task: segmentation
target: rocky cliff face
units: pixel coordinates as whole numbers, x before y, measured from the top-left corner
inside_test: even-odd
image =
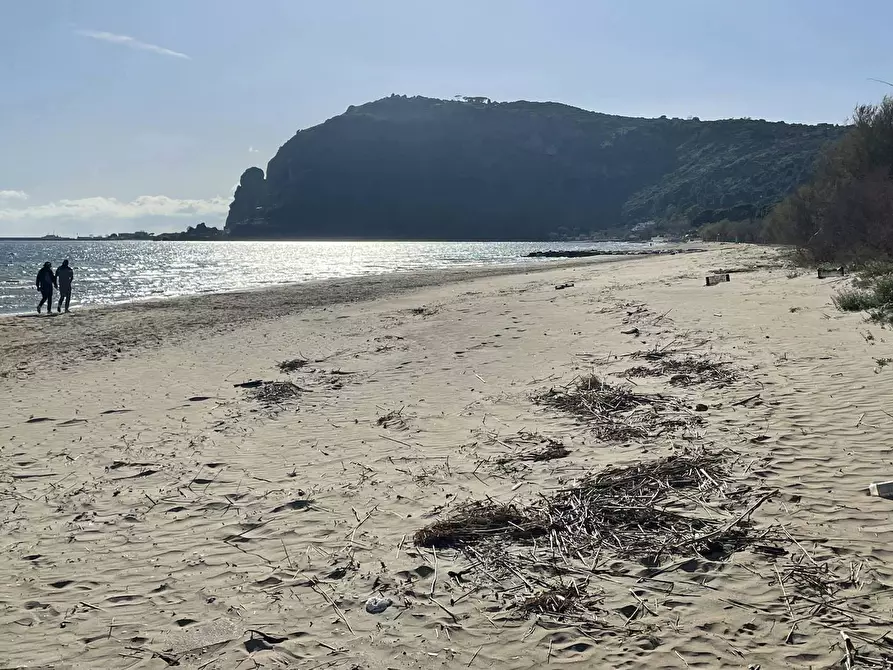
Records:
[[[810,175],[814,158],[823,145],[840,137],[844,129],[832,125],[808,126],[741,119],[711,122],[676,119],[644,119],[598,114],[555,103],[491,103],[485,99],[450,101],[394,96],[356,107],[318,126],[300,131],[280,148],[267,167],[266,180],[261,169],[252,167],[243,174],[225,225],[232,236],[279,238],[441,239],[545,239],[551,234],[578,234],[654,218],[695,218],[704,210],[744,206],[756,211],[775,203]]]
[[[265,212],[268,205],[268,190],[263,170],[257,167],[250,167],[242,174],[240,182],[235,191],[226,221],[226,230],[233,234],[239,234],[244,228],[244,234],[251,236],[252,228],[263,229]]]

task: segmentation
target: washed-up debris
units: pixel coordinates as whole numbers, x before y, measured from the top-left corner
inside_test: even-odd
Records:
[[[541,536],[548,532],[548,520],[535,511],[508,504],[499,504],[489,501],[469,502],[461,507],[448,519],[437,521],[416,532],[414,539],[417,545],[432,548],[462,548],[472,546],[489,539],[497,539],[502,542],[509,543]]]
[[[570,414],[587,423],[598,438],[607,441],[618,441],[640,438],[653,437],[668,430],[675,430],[699,425],[703,420],[694,414],[678,399],[664,395],[637,393],[627,386],[611,385],[594,375],[588,375],[577,378],[565,387],[555,388],[534,397],[535,401]]]
[[[592,594],[588,592],[587,585],[573,582],[565,584],[559,584],[553,587],[546,588],[532,595],[527,596],[515,606],[515,612],[525,617],[532,615],[560,621],[566,617],[591,615],[602,611],[600,605],[602,598],[601,594]]]
[[[479,459],[480,465],[492,464],[505,473],[512,474],[530,467],[526,464],[543,463],[567,457],[573,452],[560,441],[535,433],[523,430],[514,435],[500,436],[493,434],[486,434],[485,442],[491,445],[498,445],[509,451],[493,456]]]
[[[497,503],[491,500],[469,502],[459,507],[450,517],[439,520],[417,531],[413,539],[418,546],[457,549],[497,574],[500,569],[521,571],[531,552],[511,552],[512,545],[534,546],[533,555],[539,550],[552,555],[553,560],[539,559],[561,573],[553,558],[557,555],[570,565],[582,556],[606,553],[615,557],[636,558],[651,566],[668,555],[693,552],[715,558],[726,556],[751,544],[757,536],[748,519],[750,515],[771,493],[765,494],[742,513],[727,520],[704,512],[710,499],[723,498],[723,487],[730,479],[726,453],[705,450],[622,466],[609,467],[588,476],[574,486],[535,499],[525,505]],[[765,532],[758,536],[764,542],[768,536]]]
[[[669,384],[676,386],[688,386],[709,383],[719,386],[730,384],[738,380],[738,373],[726,362],[716,362],[703,357],[690,356],[682,359],[670,358],[663,358],[658,360],[650,365],[633,367],[620,374],[627,378],[636,378],[665,376],[670,377]]]
[[[303,368],[310,363],[308,360],[301,358],[296,358],[294,359],[286,360],[278,363],[277,367],[281,372],[286,373],[294,372]]]
[[[377,418],[376,424],[381,427],[390,429],[405,430],[408,428],[408,423],[403,415],[404,407],[402,407],[398,410],[392,410]]]
[[[871,483],[867,490],[867,494],[873,496],[885,498],[893,498],[893,481],[887,481],[883,482]]]
[[[261,386],[265,383],[263,380],[251,380],[245,382],[234,384],[234,388],[239,388],[250,389],[257,388]]]
[[[730,281],[730,275],[727,273],[723,274],[716,274],[707,276],[705,280],[705,285],[709,287],[710,286],[714,286],[718,284]]]
[[[568,283],[563,283],[555,286],[556,291],[557,290],[563,290],[571,287],[575,287],[573,282],[566,282]]]
[[[561,443],[553,440],[548,440],[543,447],[510,455],[503,456],[495,459],[494,462],[498,464],[506,464],[519,461],[542,462],[564,458],[572,452]]]
[[[281,404],[295,399],[299,397],[303,391],[300,387],[289,381],[262,381],[257,385],[253,385],[246,388],[251,398],[265,405]]]

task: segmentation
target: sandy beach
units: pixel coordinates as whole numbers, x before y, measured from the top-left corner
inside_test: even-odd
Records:
[[[705,253],[563,262],[535,270],[479,270],[386,276],[73,312],[65,317],[0,318],[0,668],[295,668],[384,670],[388,668],[540,668],[550,665],[601,668],[870,668],[893,643],[893,501],[865,495],[869,483],[893,479],[887,399],[893,391],[889,332],[833,308],[830,297],[846,282],[791,270],[775,248],[707,244]],[[582,549],[553,529],[468,548],[416,544],[417,532],[461,512],[469,501],[536,511],[606,469],[706,453],[716,455],[716,471],[690,470],[698,485],[680,484],[672,508],[700,521],[651,556],[631,543],[657,538],[658,531],[626,531]],[[592,421],[543,402],[584,374],[653,398],[645,409],[623,414],[636,430],[607,440]],[[690,359],[707,360],[729,375],[703,378],[629,371]],[[570,591],[537,610],[532,600],[557,584]],[[637,483],[657,496],[675,480],[647,476]],[[731,270],[729,282],[706,288],[703,277],[716,269]]]

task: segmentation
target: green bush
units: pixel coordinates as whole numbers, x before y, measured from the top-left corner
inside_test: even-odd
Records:
[[[842,311],[860,312],[865,311],[870,312],[872,320],[885,322],[890,320],[893,315],[893,275],[887,274],[871,278],[862,277],[858,281],[863,288],[846,289],[838,292],[832,299],[835,306]]]
[[[854,269],[858,272],[858,276],[854,283],[858,288],[868,288],[872,286],[879,277],[893,276],[893,261],[885,260],[872,260]]]
[[[889,306],[893,306],[893,276],[889,275],[885,275],[877,278],[873,286],[873,290],[876,306],[885,308]]]
[[[869,291],[863,290],[849,289],[838,292],[832,299],[836,308],[842,311],[858,312],[859,311],[867,311],[877,307],[873,294]]]

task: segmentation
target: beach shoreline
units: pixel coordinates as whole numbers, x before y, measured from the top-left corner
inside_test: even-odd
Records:
[[[107,242],[110,246],[104,249],[102,244],[88,245],[78,251],[45,248],[32,243],[0,245],[0,251],[8,261],[0,276],[0,314],[28,314],[33,312],[34,287],[32,270],[47,261],[55,264],[70,255],[76,276],[75,306],[97,306],[216,293],[231,292],[314,281],[389,274],[506,266],[526,267],[539,261],[528,256],[532,250],[555,249],[555,244],[517,242],[487,243],[366,242],[362,243],[319,242],[313,243],[268,242],[256,243],[175,243],[160,245],[149,242]],[[635,253],[660,251],[647,244],[649,243],[567,243],[568,252],[583,249]]]
[[[484,278],[530,274],[597,264],[625,262],[651,257],[644,255],[617,256],[613,255],[576,259],[543,260],[524,264],[469,266],[452,269],[398,271],[380,274],[279,284],[238,290],[139,300],[98,306],[76,307],[66,315],[26,313],[0,315],[0,376],[14,370],[30,370],[34,361],[44,354],[55,360],[60,346],[76,360],[84,353],[90,357],[117,356],[140,346],[154,346],[188,336],[197,330],[216,329],[227,330],[252,321],[273,319],[309,308],[378,299],[415,290]],[[692,249],[680,245],[674,253],[698,253],[702,248]],[[161,327],[145,327],[144,317],[161,322]]]
[[[893,377],[874,361],[891,353],[883,330],[832,308],[835,284],[789,268],[776,248],[711,244],[704,253],[559,263],[534,270],[386,278],[367,286],[338,281],[319,288],[196,298],[42,319],[0,319],[0,356],[16,362],[0,380],[0,539],[0,667],[231,669],[249,667],[358,668],[525,668],[571,663],[605,668],[845,667],[841,629],[866,657],[879,658],[892,606],[886,594],[893,585],[891,501],[864,495],[867,485],[889,472],[887,396],[893,391]],[[669,462],[706,453],[720,465],[662,508],[705,524],[674,539],[652,562],[635,550],[636,531],[569,548],[566,528],[514,545],[511,532],[476,550],[493,559],[484,566],[461,549],[417,543],[419,532],[455,518],[470,501],[530,511],[610,469]],[[641,408],[616,413],[620,434],[550,401],[591,375],[646,400]],[[730,282],[705,287],[704,276],[719,268],[731,270]],[[571,609],[540,596],[560,583]],[[700,379],[690,361],[708,362],[717,376]],[[645,494],[672,485],[666,477],[644,483]],[[672,360],[684,367],[683,380],[659,367]]]

